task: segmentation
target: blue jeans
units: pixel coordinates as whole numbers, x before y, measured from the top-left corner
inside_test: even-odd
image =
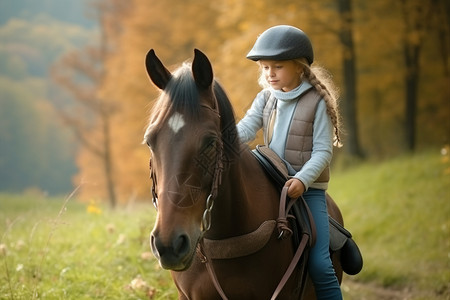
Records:
[[[333,267],[329,252],[329,225],[326,199],[324,190],[309,188],[308,191],[303,194],[303,196],[312,214],[317,230],[317,237],[315,246],[310,251],[308,263],[308,268],[309,274],[313,282],[318,300],[329,299],[342,299],[342,296],[338,280]]]

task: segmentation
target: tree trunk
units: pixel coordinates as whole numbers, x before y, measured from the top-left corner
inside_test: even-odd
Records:
[[[406,71],[405,78],[405,90],[406,97],[405,112],[405,134],[407,149],[410,151],[414,151],[416,144],[415,131],[416,133],[416,122],[417,108],[418,88],[419,60],[420,46],[416,45],[410,45],[407,43],[405,43],[404,48],[404,54]]]
[[[339,0],[338,3],[340,16],[342,24],[339,35],[343,48],[343,67],[344,89],[343,100],[342,102],[344,127],[347,134],[346,145],[347,153],[352,156],[363,157],[363,153],[360,147],[358,135],[357,111],[356,86],[357,82],[356,73],[356,59],[353,38],[353,21],[351,0]]]
[[[102,106],[100,115],[102,123],[103,141],[103,156],[104,168],[108,198],[111,208],[116,208],[117,200],[114,182],[111,139],[110,120],[113,113],[111,106],[106,103],[105,99],[100,99]],[[105,66],[108,54],[108,40],[106,19],[104,11],[99,10],[99,17],[101,28],[102,28],[101,33],[100,57],[102,64],[101,74],[98,86],[100,88],[104,83],[106,75]]]
[[[416,120],[417,112],[418,92],[419,76],[420,68],[419,63],[421,46],[423,39],[424,24],[429,16],[426,12],[427,8],[431,12],[430,8],[423,5],[423,3],[419,1],[411,2],[403,0],[402,5],[405,28],[404,33],[403,45],[405,68],[404,83],[405,81],[405,120],[404,124],[405,128],[405,139],[407,150],[414,151],[416,146]]]
[[[104,147],[104,156],[103,154],[104,168],[107,191],[110,205],[112,208],[116,208],[117,200],[113,176],[113,169],[111,148],[110,137],[111,136],[110,129],[110,119],[107,113],[103,118],[103,125]]]

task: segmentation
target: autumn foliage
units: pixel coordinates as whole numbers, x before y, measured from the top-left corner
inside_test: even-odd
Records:
[[[150,198],[150,185],[148,165],[149,151],[141,143],[149,111],[159,93],[148,79],[144,65],[144,59],[148,49],[153,48],[164,62],[173,69],[186,60],[193,59],[193,48],[198,48],[207,54],[213,65],[215,75],[225,88],[232,102],[238,119],[242,117],[260,88],[257,84],[258,69],[256,64],[244,58],[259,34],[272,25],[287,24],[299,27],[309,35],[314,46],[316,62],[328,69],[345,96],[342,58],[352,53],[343,46],[340,34],[344,26],[352,26],[356,79],[354,83],[356,90],[356,118],[361,149],[366,158],[390,156],[408,150],[408,144],[405,139],[406,103],[407,90],[405,81],[412,73],[417,75],[416,85],[417,99],[415,115],[415,149],[433,145],[443,145],[449,142],[450,123],[449,56],[450,51],[449,4],[445,0],[377,1],[352,0],[352,16],[339,14],[338,1],[293,1],[189,0],[177,1],[129,0],[126,13],[111,12],[105,16],[110,20],[101,24],[108,35],[108,53],[104,59],[104,76],[96,94],[116,108],[110,119],[112,171],[119,202]],[[101,161],[87,149],[82,149],[78,157],[79,172],[75,184],[83,182],[83,197],[87,199],[103,199],[107,197]],[[411,69],[404,57],[410,55],[410,51],[417,51],[417,69]],[[340,106],[344,108],[346,99],[340,99]],[[352,22],[345,22],[351,16]]]

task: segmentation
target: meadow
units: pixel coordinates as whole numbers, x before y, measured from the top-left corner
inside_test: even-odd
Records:
[[[18,195],[0,194],[0,299],[177,299],[177,294],[168,272],[161,269],[150,251],[148,239],[155,217],[155,212],[150,203],[136,203],[113,210],[95,202],[85,204],[77,202],[76,195],[59,198],[49,198],[28,194]],[[364,267],[361,273],[355,276],[345,276],[342,286],[345,299],[450,299],[450,172],[449,147],[442,149],[432,149],[415,154],[401,156],[384,162],[364,162],[349,168],[335,168],[329,192],[338,203],[345,217],[346,226],[352,233],[364,256]]]

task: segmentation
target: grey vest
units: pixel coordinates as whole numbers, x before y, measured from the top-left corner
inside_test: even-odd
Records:
[[[288,135],[285,148],[284,159],[298,172],[311,157],[313,142],[313,125],[318,103],[321,99],[320,94],[313,88],[311,88],[300,95],[293,115],[289,126]],[[267,133],[270,120],[273,113],[276,108],[277,99],[267,91],[265,94],[266,103],[263,112],[263,126],[265,142],[267,145]],[[316,180],[317,183],[325,182],[329,182],[329,165],[325,169]]]

